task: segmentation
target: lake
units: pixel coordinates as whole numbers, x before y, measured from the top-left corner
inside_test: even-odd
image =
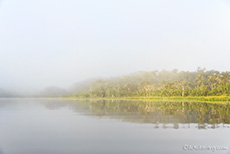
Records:
[[[219,104],[195,102],[186,102],[180,101],[176,102],[164,101],[117,100],[71,100],[32,98],[0,98],[0,154],[167,154],[200,153],[204,154],[209,153],[214,153],[223,154],[230,153],[230,105],[226,104]]]

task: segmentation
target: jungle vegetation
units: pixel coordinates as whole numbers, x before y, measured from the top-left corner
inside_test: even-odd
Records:
[[[160,71],[144,72],[139,72],[124,76],[114,78],[102,79],[97,79],[92,82],[85,87],[84,86],[78,87],[78,90],[73,96],[78,97],[88,97],[92,98],[101,97],[155,97],[153,96],[162,97],[178,97],[212,96],[230,96],[230,72],[221,72],[214,70],[207,70],[204,68],[197,68],[197,70],[192,72],[188,71],[179,71],[176,69],[169,71],[164,70]],[[79,90],[81,88],[84,90]]]

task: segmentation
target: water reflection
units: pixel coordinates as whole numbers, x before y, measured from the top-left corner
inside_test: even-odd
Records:
[[[55,109],[67,106],[76,112],[81,114],[94,116],[99,117],[106,117],[119,119],[126,122],[143,123],[154,124],[153,128],[165,128],[163,129],[169,128],[180,129],[191,128],[206,129],[225,128],[229,128],[230,120],[230,105],[226,103],[227,104],[219,104],[195,102],[183,102],[147,101],[125,100],[86,100],[64,101],[51,100],[48,102],[42,102],[46,107],[50,109]]]
[[[0,99],[0,154],[48,154],[52,153],[59,154],[74,154],[78,153],[89,154],[105,154],[109,153],[128,154],[138,154],[143,153],[147,154],[160,153],[169,153],[182,154],[187,152],[182,149],[183,145],[207,145],[224,146],[228,147],[230,135],[229,132],[229,104],[223,104],[198,103],[180,102],[172,102],[156,101],[158,102],[127,100],[74,100],[52,99]],[[193,151],[196,153],[210,153],[210,151]],[[223,151],[220,153],[225,153],[229,151]]]

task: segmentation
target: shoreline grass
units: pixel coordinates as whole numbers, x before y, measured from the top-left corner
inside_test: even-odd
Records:
[[[218,102],[230,102],[230,96],[190,96],[184,97],[180,96],[162,97],[155,96],[145,97],[97,97],[93,98],[89,97],[82,97],[70,96],[62,97],[62,98],[77,99],[111,99],[118,100],[122,99],[129,100],[148,100],[165,101],[191,101],[208,102],[213,102],[217,103]]]

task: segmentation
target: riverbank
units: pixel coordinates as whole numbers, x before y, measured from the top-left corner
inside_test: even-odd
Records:
[[[135,100],[158,100],[179,101],[192,101],[213,102],[230,102],[230,96],[190,96],[184,97],[180,96],[170,97],[156,97],[158,96],[150,97],[97,97],[93,98],[89,97],[83,97],[69,96],[65,96],[67,97],[62,97],[62,98],[79,99],[126,99]]]

